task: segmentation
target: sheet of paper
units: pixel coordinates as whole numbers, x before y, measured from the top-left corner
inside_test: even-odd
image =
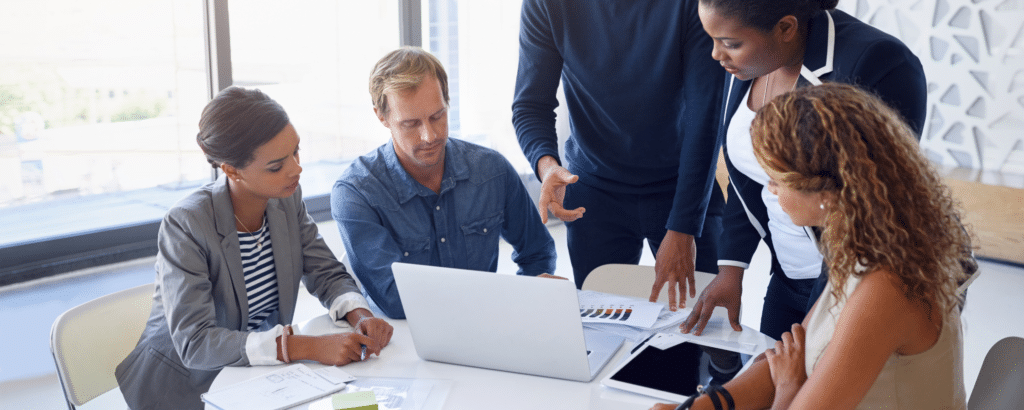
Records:
[[[580,314],[584,323],[602,323],[617,324],[647,329],[651,328],[657,320],[664,307],[660,304],[594,291],[579,291]]]
[[[279,370],[214,391],[202,395],[202,400],[220,409],[272,410],[284,409],[328,395],[345,387],[345,381],[353,379],[350,375],[339,369],[331,367],[326,369],[335,369],[317,373],[304,364],[299,363],[290,365]]]
[[[342,392],[346,393],[366,391],[373,392],[379,410],[441,410],[454,383],[449,380],[429,379],[393,378],[358,378],[346,386]],[[309,410],[332,410],[332,400],[325,398],[309,404]]]

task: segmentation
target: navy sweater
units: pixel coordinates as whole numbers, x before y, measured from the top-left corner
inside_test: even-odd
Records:
[[[719,141],[716,135],[721,103],[722,69],[711,57],[712,42],[699,21],[696,0],[525,0],[521,11],[520,56],[513,109],[513,122],[521,147],[536,171],[537,161],[546,154],[559,159],[555,126],[556,90],[561,79],[569,112],[571,133],[565,147],[566,169],[580,176],[580,182],[615,192],[638,194],[675,191],[674,204],[666,228],[699,236],[705,213],[720,214],[724,202],[714,178]]]

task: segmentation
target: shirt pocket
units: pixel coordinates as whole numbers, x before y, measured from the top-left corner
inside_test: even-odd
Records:
[[[430,240],[427,238],[403,238],[399,240],[399,245],[401,253],[401,261],[406,262],[421,262],[419,263],[429,262],[430,246]]]
[[[464,240],[465,254],[465,268],[483,271],[494,271],[498,255],[500,231],[503,221],[503,212],[499,212],[473,220],[461,226]]]
[[[503,212],[500,211],[496,213],[465,224],[461,228],[463,232],[468,238],[479,237],[486,237],[498,234],[503,220]]]

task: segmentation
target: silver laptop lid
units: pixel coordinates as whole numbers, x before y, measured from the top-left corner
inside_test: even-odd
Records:
[[[587,382],[592,379],[583,333],[576,288],[572,281],[540,278],[400,263],[396,261],[392,268],[417,354],[427,360]]]

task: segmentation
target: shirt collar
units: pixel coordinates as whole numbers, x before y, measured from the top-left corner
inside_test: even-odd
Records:
[[[833,67],[835,47],[835,23],[829,11],[824,11],[811,18],[808,23],[808,36],[801,75],[803,79],[814,85],[821,85],[820,77],[833,71]]]
[[[414,179],[402,166],[395,152],[393,141],[389,140],[382,149],[382,153],[388,173],[392,176],[391,180],[397,183],[392,187],[397,195],[398,201],[403,204],[416,196],[427,196],[436,195],[433,191],[427,188]],[[445,146],[445,160],[444,173],[441,185],[441,194],[455,187],[455,182],[469,178],[469,167],[460,145],[453,142],[453,138],[449,137]]]

